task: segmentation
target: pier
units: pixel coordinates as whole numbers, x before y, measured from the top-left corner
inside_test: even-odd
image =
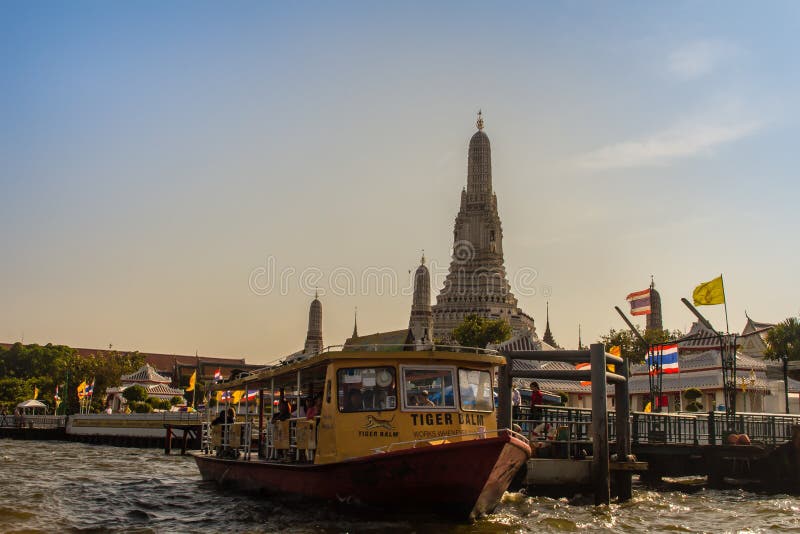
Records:
[[[664,477],[707,476],[709,486],[724,487],[726,479],[737,479],[757,475],[754,469],[777,446],[791,439],[791,427],[800,424],[800,415],[740,413],[728,418],[723,411],[694,414],[679,414],[632,412],[629,425],[631,440],[630,451],[639,463],[629,464],[631,471],[638,474],[643,482],[655,483]],[[548,441],[559,454],[557,458],[531,459],[525,481],[531,492],[551,493],[559,485],[562,493],[572,491],[584,491],[592,487],[592,481],[583,457],[593,455],[594,451],[591,429],[591,410],[542,405],[538,407],[541,416],[534,420],[529,406],[513,407],[513,423],[521,427],[524,434],[529,435],[532,429],[542,423],[561,429],[556,440]],[[617,441],[617,411],[608,410],[608,450],[611,458],[621,457]],[[731,445],[726,442],[730,433],[747,434],[751,445]],[[611,472],[624,467],[612,461],[610,465]]]
[[[79,414],[67,416],[32,415],[18,416],[6,416],[0,420],[0,438],[39,440],[63,440],[105,445],[146,448],[163,448],[168,455],[175,445],[184,453],[190,449],[199,449],[201,438],[200,433],[202,424],[200,413],[164,412],[149,414]]]
[[[530,436],[535,455],[527,464],[527,471],[518,475],[518,482],[532,493],[552,494],[593,493],[597,504],[608,503],[613,495],[623,502],[631,496],[631,476],[636,473],[643,482],[657,482],[663,477],[706,476],[711,486],[722,486],[729,479],[759,478],[759,465],[777,446],[790,440],[793,426],[800,425],[800,415],[713,412],[692,414],[630,412],[627,384],[627,364],[619,358],[605,353],[603,345],[595,344],[588,350],[506,351],[508,363],[500,372],[498,416],[502,427],[516,425],[524,435]],[[527,406],[511,406],[510,390],[513,378],[544,379],[592,380],[592,410],[543,405],[535,407],[536,414]],[[591,370],[540,369],[528,363],[533,360],[571,363],[591,363]],[[747,434],[751,444],[728,444],[730,434]],[[614,410],[607,409],[607,383],[614,383]],[[550,430],[550,436],[533,436],[536,427]],[[616,374],[606,370],[609,364],[616,364]]]

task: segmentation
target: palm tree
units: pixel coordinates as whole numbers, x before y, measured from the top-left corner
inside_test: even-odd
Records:
[[[766,334],[766,338],[767,348],[764,354],[766,358],[773,359],[777,359],[785,357],[789,360],[800,360],[800,320],[795,317],[790,317],[770,329]]]

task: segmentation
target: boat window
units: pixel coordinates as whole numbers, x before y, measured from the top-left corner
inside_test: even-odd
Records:
[[[459,390],[461,402],[461,409],[468,411],[485,411],[489,412],[493,410],[493,392],[491,374],[487,371],[467,369],[459,369]]]
[[[454,410],[456,406],[454,391],[455,372],[454,368],[438,367],[409,367],[401,366],[404,390],[403,399],[403,408],[410,410]]]
[[[396,381],[396,373],[394,367],[370,367],[366,368],[347,368],[339,369],[337,377],[339,410],[345,412],[380,411],[395,409],[397,404]]]

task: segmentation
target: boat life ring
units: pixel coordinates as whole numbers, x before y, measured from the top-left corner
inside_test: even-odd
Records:
[[[392,376],[388,371],[384,369],[379,372],[376,377],[376,382],[379,387],[389,387],[392,382]]]

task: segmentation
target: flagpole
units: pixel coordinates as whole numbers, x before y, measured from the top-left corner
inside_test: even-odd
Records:
[[[726,324],[726,333],[730,334],[729,326],[728,322],[727,299],[725,295],[724,282],[723,276],[721,272],[720,276],[723,292],[723,301],[725,314]]]

